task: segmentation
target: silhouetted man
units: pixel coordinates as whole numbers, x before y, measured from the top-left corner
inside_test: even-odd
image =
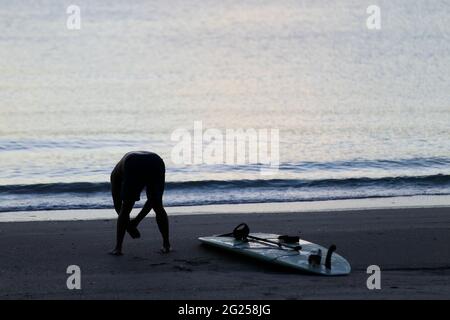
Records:
[[[165,182],[165,165],[163,161],[157,154],[150,152],[139,151],[126,153],[121,160],[116,165],[111,174],[111,189],[115,210],[119,215],[117,223],[117,240],[115,249],[109,253],[115,255],[122,255],[122,245],[126,230],[130,234],[132,238],[139,238],[140,234],[137,228],[138,225],[152,209],[155,211],[157,223],[163,239],[163,245],[162,252],[167,253],[170,251],[168,218],[162,202]],[[139,214],[134,219],[130,221],[130,214],[136,201],[140,201],[140,194],[146,187],[147,200]]]

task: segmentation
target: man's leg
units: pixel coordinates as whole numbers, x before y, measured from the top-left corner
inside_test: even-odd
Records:
[[[162,251],[165,253],[169,253],[171,246],[170,247],[169,234],[169,223],[167,214],[163,206],[162,201],[155,204],[154,204],[153,208],[155,212],[156,216],[156,220],[158,225],[158,227],[163,239],[163,247]]]
[[[170,251],[169,232],[169,226],[168,217],[166,212],[162,204],[162,199],[157,200],[155,204],[152,198],[159,197],[161,196],[153,194],[146,202],[140,213],[133,219],[130,223],[135,229],[139,224],[151,210],[153,208],[156,215],[156,219],[158,226],[163,238],[163,247],[168,249],[166,251]]]
[[[156,220],[158,227],[163,239],[163,244],[162,253],[168,253],[171,248],[169,240],[169,224],[168,217],[163,205],[163,195],[165,187],[165,167],[164,163],[161,158],[158,157],[157,162],[154,167],[158,169],[158,174],[154,176],[151,183],[146,187],[147,193],[147,197],[149,204],[148,210],[150,211],[152,207],[155,212],[156,216]],[[144,214],[139,218],[143,218],[145,216]]]
[[[137,225],[136,225],[132,222],[136,219],[132,219],[134,220],[129,221],[129,223],[126,230],[133,239],[135,239],[140,238],[140,234],[138,230],[136,229]],[[122,206],[121,204],[119,205],[118,205],[115,200],[114,203],[115,209],[120,218],[120,214]],[[130,212],[131,214],[131,211]]]
[[[114,250],[110,252],[110,254],[117,255],[122,255],[122,247],[123,241],[125,234],[130,218],[130,214],[134,205],[135,201],[123,201],[122,204],[117,223],[117,225],[116,246]]]

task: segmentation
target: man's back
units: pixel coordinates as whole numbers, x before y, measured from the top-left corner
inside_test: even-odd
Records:
[[[145,179],[145,178],[149,179],[156,176],[160,176],[165,170],[164,162],[156,153],[144,151],[133,151],[125,154],[122,158],[117,164],[113,170],[111,174],[111,182],[123,183],[121,181],[127,177],[134,179],[136,179],[139,177]]]

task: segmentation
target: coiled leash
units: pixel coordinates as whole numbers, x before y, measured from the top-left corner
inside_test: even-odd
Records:
[[[250,230],[246,223],[242,223],[234,228],[233,232],[225,234],[219,236],[233,236],[236,240],[246,242],[250,239],[250,240],[254,240],[259,242],[268,243],[276,245],[281,249],[288,249],[300,252],[302,246],[298,245],[299,241],[299,236],[286,236],[288,235],[279,236],[278,239],[280,241],[273,241],[269,239],[262,238],[254,236],[249,234]]]
[[[250,231],[250,230],[247,224],[246,223],[242,223],[237,226],[234,229],[232,233],[233,237],[237,240],[243,241],[247,242]]]

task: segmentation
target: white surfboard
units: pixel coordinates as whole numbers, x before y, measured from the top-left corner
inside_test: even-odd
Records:
[[[319,245],[300,239],[298,243],[283,244],[281,247],[275,243],[283,243],[278,239],[279,235],[275,234],[259,233],[250,233],[247,240],[237,240],[233,235],[201,237],[198,239],[204,244],[220,248],[258,259],[262,261],[269,262],[297,269],[303,271],[328,276],[348,275],[351,271],[351,267],[347,260],[335,252],[331,253],[329,268],[326,265],[326,258],[328,249]],[[251,237],[269,240],[271,243],[260,240],[256,240]],[[311,254],[317,259],[309,259]],[[320,249],[321,256],[318,254]],[[296,247],[301,246],[301,249]]]

